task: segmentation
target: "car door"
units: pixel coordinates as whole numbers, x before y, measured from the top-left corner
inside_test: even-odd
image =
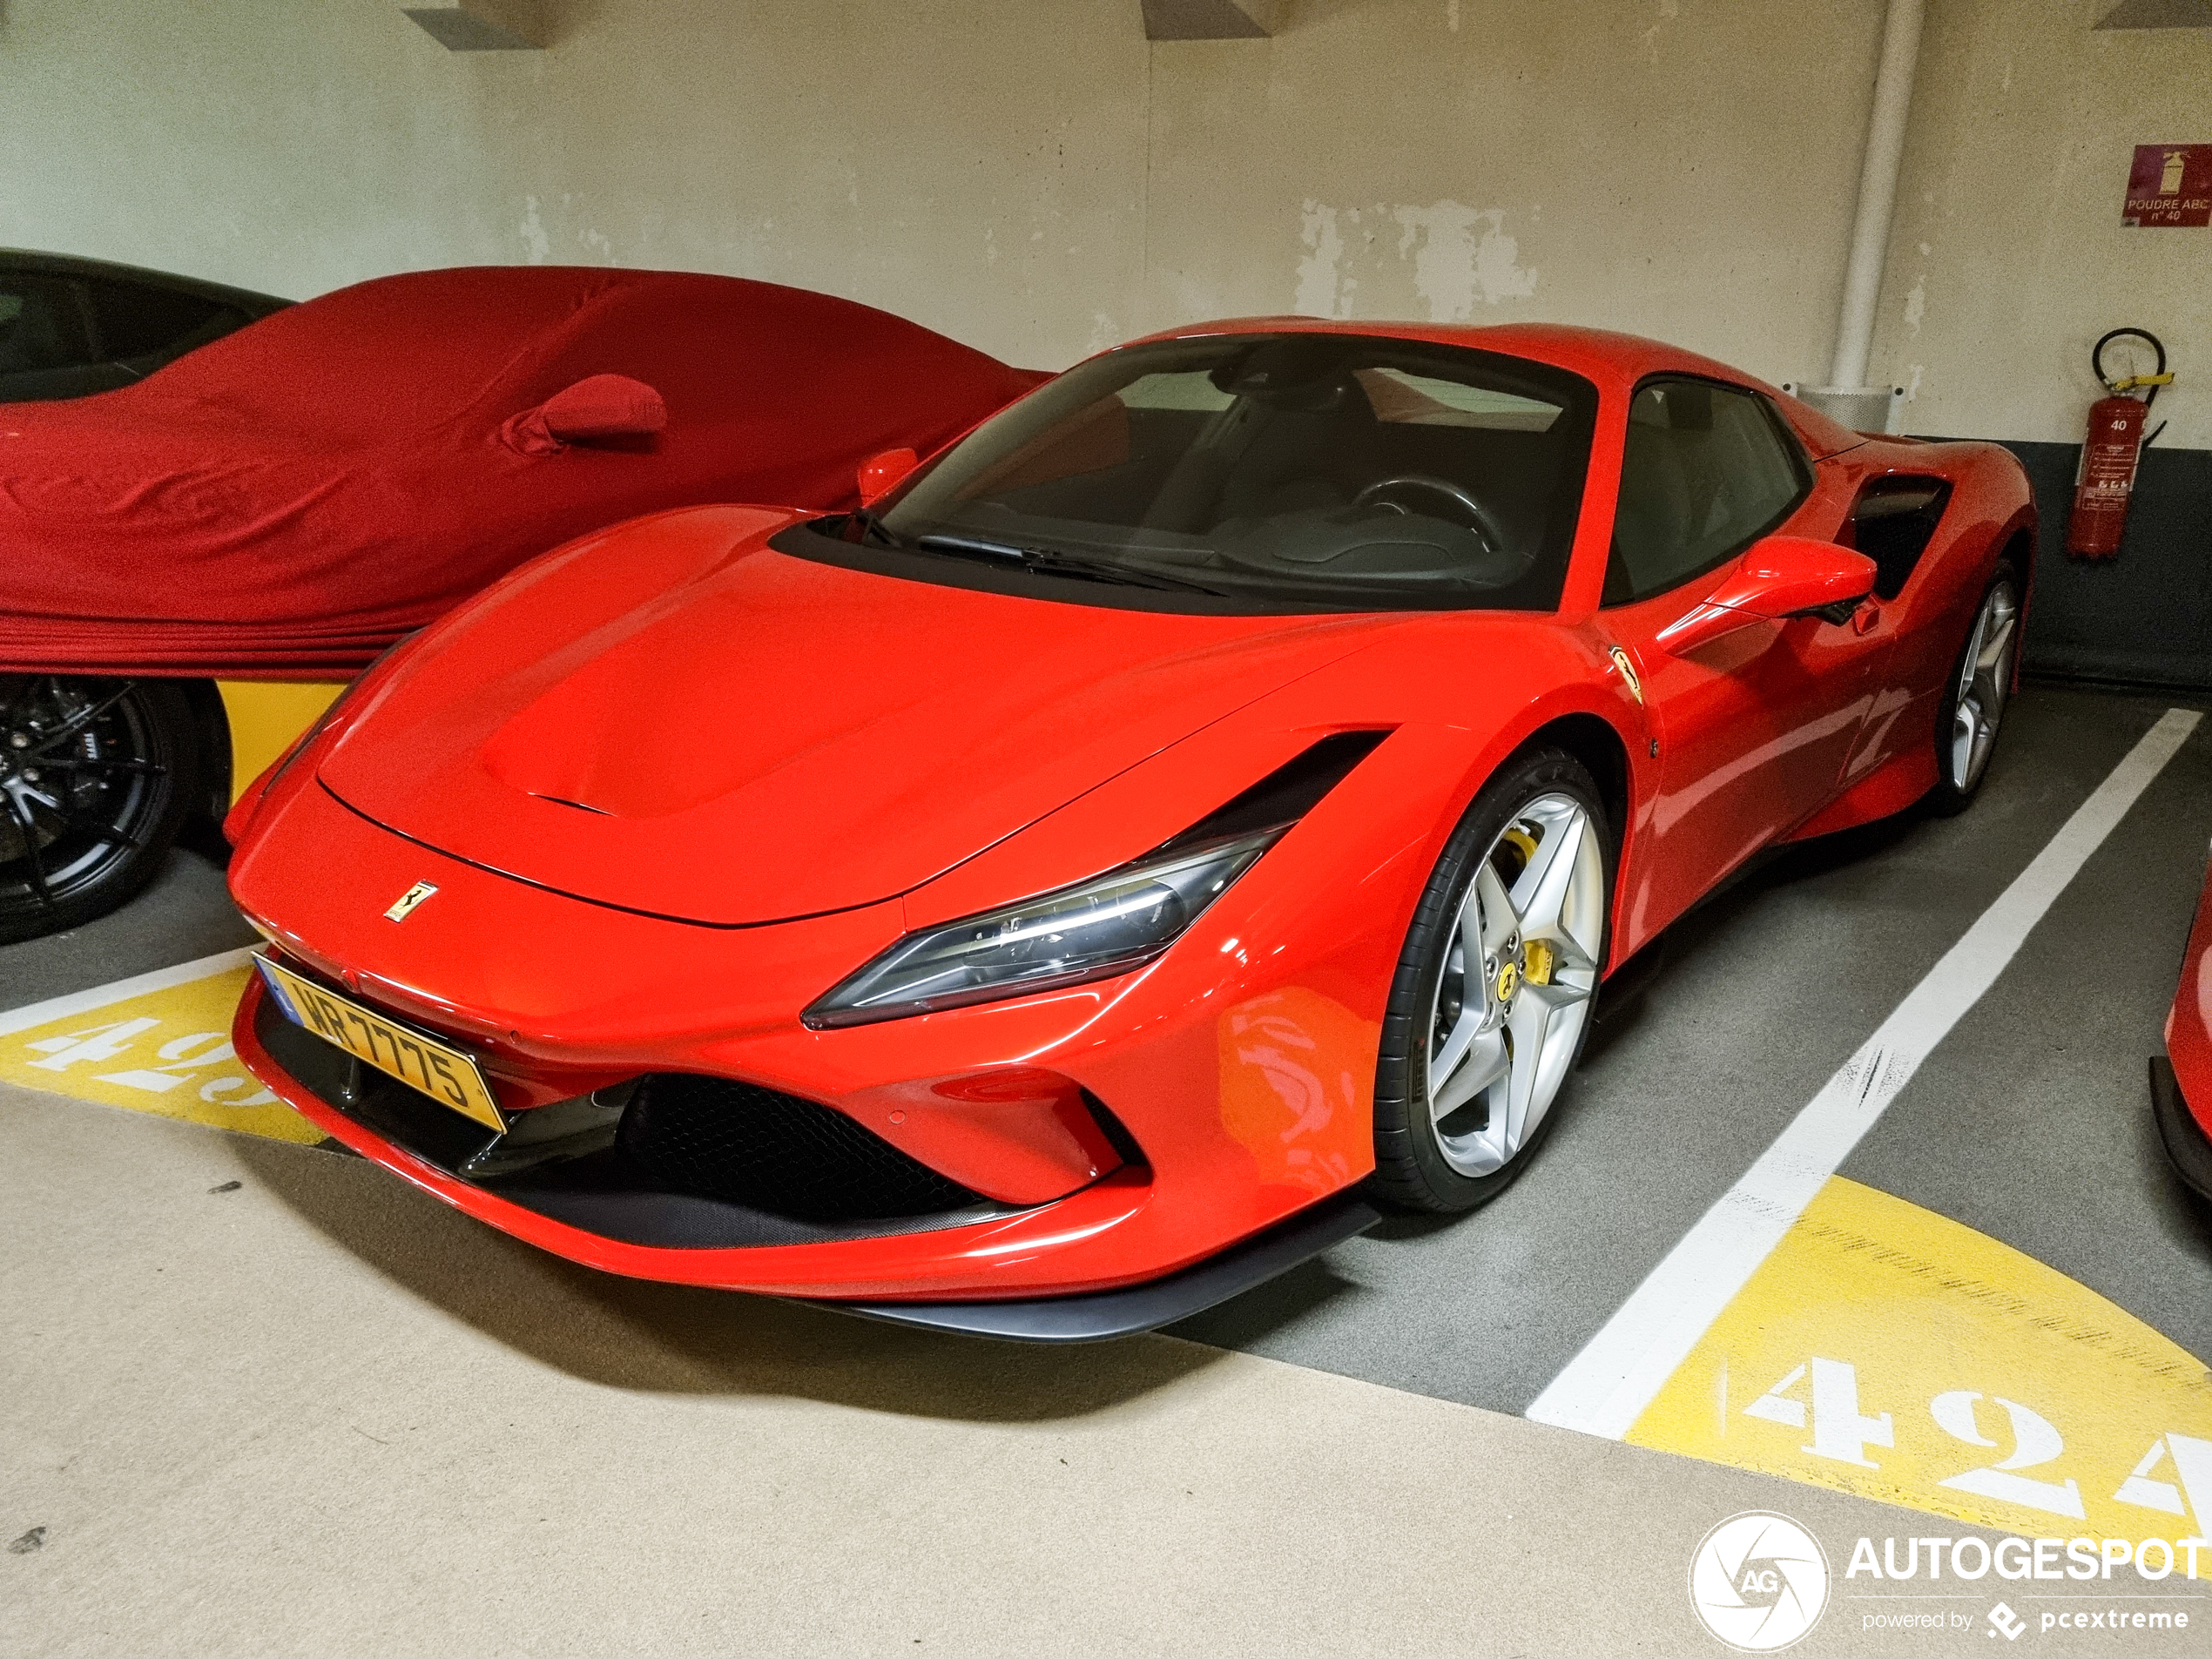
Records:
[[[1639,385],[1631,404],[1606,592],[1596,625],[1608,645],[1625,652],[1657,737],[1660,788],[1641,831],[1644,840],[1622,913],[1631,944],[1650,937],[1747,857],[1831,799],[1869,705],[1879,643],[1862,638],[1851,625],[1810,617],[1757,623],[1677,657],[1656,642],[1658,634],[1727,580],[1755,541],[1787,527],[1813,491],[1813,475],[1802,452],[1764,398],[1748,389],[1689,378],[1662,378]]]

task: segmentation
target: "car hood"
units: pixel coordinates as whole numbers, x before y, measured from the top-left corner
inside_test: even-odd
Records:
[[[783,554],[765,543],[792,514],[719,507],[664,515],[594,536],[529,567],[439,626],[374,690],[320,763],[322,785],[356,812],[408,839],[506,874],[593,901],[707,925],[752,925],[868,905],[909,891],[1163,748],[1365,643],[1385,618],[1197,617],[1006,596],[868,573]]]

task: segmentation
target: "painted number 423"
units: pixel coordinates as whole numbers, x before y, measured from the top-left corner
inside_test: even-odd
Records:
[[[1860,1408],[1856,1367],[1848,1362],[1815,1357],[1793,1369],[1742,1411],[1743,1414],[1792,1428],[1811,1430],[1811,1440],[1800,1449],[1814,1457],[1871,1468],[1880,1467],[1866,1448],[1895,1447],[1891,1413],[1865,1414]],[[2075,1479],[2045,1479],[2065,1452],[2061,1433],[2047,1419],[2020,1402],[1993,1396],[1989,1404],[2003,1413],[2013,1450],[2002,1458],[1970,1467],[1938,1482],[1946,1488],[2078,1520],[2087,1517]],[[2118,1502],[2212,1522],[2212,1442],[2175,1433],[2158,1436],[2112,1497]],[[1938,1393],[1927,1403],[1931,1418],[1946,1434],[1967,1446],[1995,1449],[2001,1444],[1982,1432],[1993,1416],[1979,1391],[1960,1389]]]
[[[198,1075],[235,1060],[235,1051],[225,1033],[199,1031],[163,1042],[154,1052],[155,1063],[93,1075],[96,1081],[163,1095],[197,1080]],[[134,1046],[138,1038],[162,1023],[155,1017],[139,1017],[30,1042],[24,1046],[46,1056],[27,1062],[33,1068],[63,1073],[77,1064],[116,1060]],[[273,1103],[278,1097],[241,1076],[226,1074],[199,1083],[196,1092],[202,1103],[241,1108]]]

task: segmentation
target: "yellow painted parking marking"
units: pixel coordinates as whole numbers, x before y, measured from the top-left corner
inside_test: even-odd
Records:
[[[0,1039],[0,1080],[35,1089],[294,1143],[319,1143],[324,1134],[278,1100],[239,1064],[229,1039],[232,1018],[252,969],[233,961],[208,974],[175,983],[98,1001],[91,995],[60,1000],[51,1017],[32,1025],[10,1020]]]
[[[217,685],[227,716],[232,749],[232,800],[287,749],[345,689],[345,682],[270,682],[218,680]]]
[[[1629,1430],[1629,1441],[1837,1489],[2027,1536],[2179,1540],[2212,1534],[2212,1381],[2202,1361],[2075,1281],[1975,1231],[1862,1184],[1832,1176]]]
[[[1696,1222],[1527,1409],[1533,1420],[1610,1438],[1622,1438],[1823,1188],[1956,1025],[1990,990],[2057,900],[2194,732],[2202,718],[2198,711],[2170,708],[2134,745],[2053,837],[1741,1176]]]

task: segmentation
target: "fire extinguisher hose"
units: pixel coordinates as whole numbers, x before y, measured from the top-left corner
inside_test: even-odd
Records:
[[[2147,330],[2122,327],[2107,332],[2098,340],[2093,350],[2093,369],[2112,395],[2118,395],[2139,388],[2147,388],[2144,401],[2146,410],[2155,402],[2160,388],[2173,382],[2174,375],[2167,369],[2167,357],[2161,342]],[[2155,354],[2156,368],[2153,374],[2128,375],[2115,379],[2107,375],[2102,361],[2107,346],[2117,339],[2136,338],[2148,344]],[[2163,431],[2166,422],[2162,421],[2145,436],[2141,444],[2146,447]]]

